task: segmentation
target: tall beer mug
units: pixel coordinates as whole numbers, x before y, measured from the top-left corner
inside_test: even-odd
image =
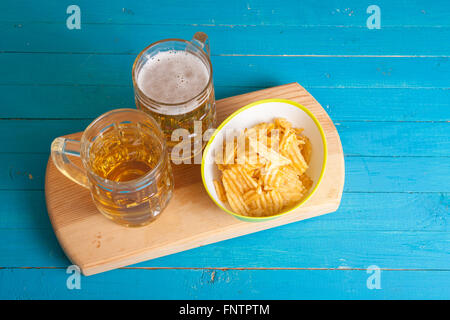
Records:
[[[197,32],[191,41],[179,39],[166,39],[153,43],[142,51],[135,60],[132,71],[132,77],[137,108],[149,113],[159,124],[165,136],[169,152],[174,163],[189,163],[201,161],[201,153],[209,137],[215,122],[215,103],[209,43],[207,35],[202,32]]]

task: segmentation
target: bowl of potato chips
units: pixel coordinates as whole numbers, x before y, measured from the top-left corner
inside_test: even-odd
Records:
[[[228,117],[216,130],[206,146],[203,155],[201,169],[203,183],[207,192],[213,201],[224,211],[241,220],[252,222],[263,221],[276,218],[298,208],[310,198],[317,189],[324,174],[327,157],[327,146],[324,131],[319,122],[307,108],[293,101],[282,99],[268,99],[255,102],[243,107]]]

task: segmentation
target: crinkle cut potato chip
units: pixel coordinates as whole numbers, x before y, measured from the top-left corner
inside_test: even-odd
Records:
[[[303,135],[303,128],[293,128],[291,123],[285,118],[276,118],[272,123],[260,123],[249,129],[245,129],[238,138],[234,138],[229,142],[223,144],[222,149],[217,151],[215,161],[222,174],[220,179],[213,182],[220,201],[227,202],[235,213],[246,216],[258,217],[275,215],[295,205],[304,198],[314,183],[306,173],[311,156],[312,146],[309,139]]]

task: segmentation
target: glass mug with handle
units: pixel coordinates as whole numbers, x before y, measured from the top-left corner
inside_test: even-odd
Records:
[[[208,37],[204,32],[197,32],[191,41],[179,39],[167,39],[156,42],[147,47],[137,56],[133,65],[132,74],[136,105],[140,109],[150,114],[159,123],[164,134],[172,160],[176,163],[191,163],[190,160],[197,155],[201,156],[201,152],[207,141],[206,131],[213,128],[216,114],[213,82],[212,77],[212,68]]]
[[[53,162],[60,172],[73,181],[86,188],[90,189],[93,201],[98,209],[103,215],[117,223],[130,227],[134,227],[146,225],[155,219],[167,205],[172,195],[174,183],[165,140],[159,126],[151,116],[139,110],[133,109],[116,109],[99,116],[84,131],[80,141],[61,137],[55,139],[51,146],[51,155]],[[77,166],[67,156],[69,155],[81,157],[82,167]]]

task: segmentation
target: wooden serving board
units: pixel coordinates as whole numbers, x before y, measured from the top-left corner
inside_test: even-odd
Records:
[[[175,181],[174,194],[169,204],[158,219],[147,226],[139,228],[127,228],[114,223],[101,215],[93,204],[89,191],[70,181],[57,170],[50,158],[47,167],[45,185],[46,202],[50,219],[59,242],[67,256],[72,262],[80,267],[84,275],[90,275],[197,247],[335,211],[339,206],[344,184],[344,161],[342,148],[338,132],[328,115],[316,100],[302,87],[297,83],[289,84],[223,99],[216,102],[218,124],[234,111],[254,101],[271,98],[283,98],[298,102],[308,108],[319,120],[325,131],[328,147],[328,158],[324,177],[316,193],[300,208],[279,218],[263,222],[243,222],[220,210],[206,193],[201,180],[200,165],[173,165]],[[78,138],[82,133],[77,133],[68,136]]]

